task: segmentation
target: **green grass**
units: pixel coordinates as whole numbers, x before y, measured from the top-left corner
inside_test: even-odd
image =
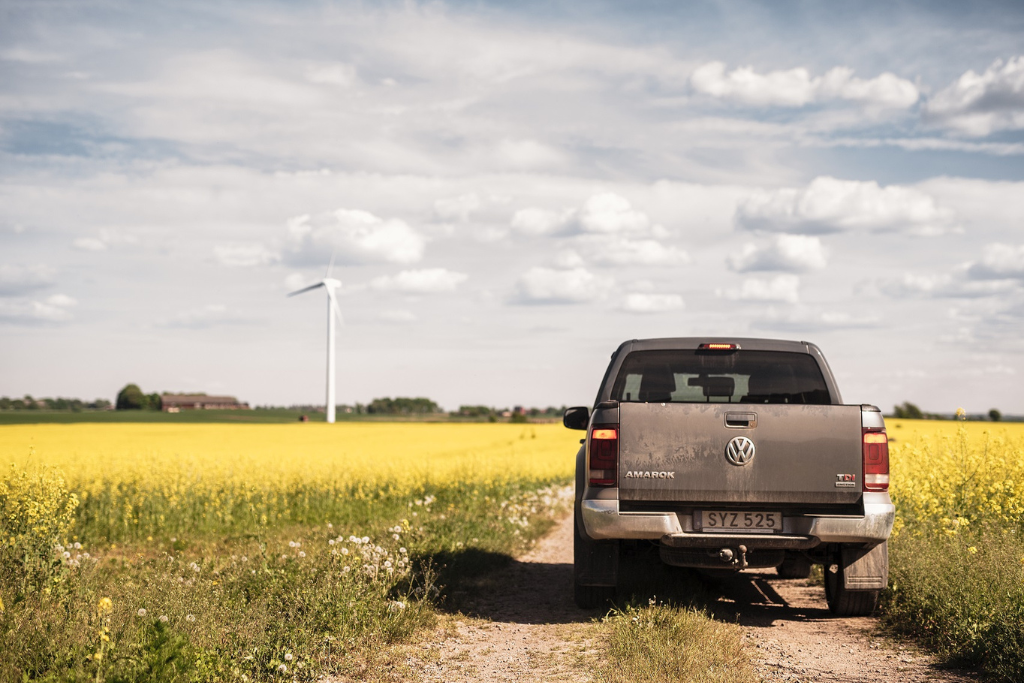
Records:
[[[883,619],[895,631],[915,637],[955,664],[977,667],[990,679],[1006,681],[1024,681],[1024,540],[1010,530],[990,528],[951,536],[941,533],[914,535],[902,533],[890,541],[890,585],[883,599]]]
[[[51,472],[0,491],[0,539],[12,539],[0,549],[0,683],[23,681],[239,681],[314,680],[325,673],[372,679],[376,664],[395,645],[433,623],[448,590],[509,560],[550,528],[552,516],[563,513],[571,498],[539,481],[439,487],[411,498],[382,495],[354,506],[343,515],[310,523],[269,526],[253,518],[221,533],[197,532],[113,544],[84,517],[74,530],[85,546],[54,548],[54,539],[69,533],[67,518],[77,512],[65,485]],[[100,608],[104,597],[111,601],[109,613]]]
[[[604,620],[609,632],[608,655],[599,673],[599,680],[611,683],[666,683],[680,681],[691,683],[737,683],[755,680],[751,663],[742,643],[742,627],[716,621],[706,612],[694,608],[655,603],[644,606],[628,606],[620,610],[613,610]]]

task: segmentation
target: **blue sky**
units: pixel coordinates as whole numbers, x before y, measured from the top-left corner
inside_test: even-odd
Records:
[[[319,292],[288,300],[285,293],[321,278],[333,252],[345,321],[339,336],[339,402],[424,394],[452,409],[463,403],[554,405],[590,402],[610,352],[624,339],[658,336],[740,335],[815,340],[829,357],[847,401],[890,405],[909,399],[929,410],[1024,411],[1024,131],[1024,17],[1019,3],[870,3],[862,7],[795,3],[136,3],[108,2],[6,2],[0,5],[0,395],[110,396],[130,380],[146,389],[234,394],[255,404],[317,402],[323,395],[325,302]]]

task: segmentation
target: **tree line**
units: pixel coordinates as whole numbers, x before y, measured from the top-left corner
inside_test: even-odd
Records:
[[[61,397],[53,398],[46,397],[37,399],[28,394],[21,398],[0,397],[0,410],[45,410],[77,412],[87,410],[108,410],[112,407],[110,401],[105,399],[97,399],[90,401],[74,398],[65,398]]]
[[[906,400],[903,404],[894,406],[892,417],[899,419],[928,419],[941,420],[950,419],[950,416],[933,413],[924,412],[916,405]],[[994,421],[1000,421],[1002,418],[1002,412],[993,407],[987,414],[989,420]]]

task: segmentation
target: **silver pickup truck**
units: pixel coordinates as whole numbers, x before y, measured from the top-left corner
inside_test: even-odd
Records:
[[[812,564],[823,564],[827,604],[834,614],[846,616],[871,614],[888,579],[887,541],[895,518],[889,494],[888,445],[882,413],[872,405],[844,405],[829,366],[817,346],[806,342],[737,338],[672,338],[626,341],[613,353],[593,408],[569,407],[563,418],[566,428],[587,430],[577,457],[574,539],[574,594],[580,608],[592,608],[614,597],[620,554],[627,545],[656,544],[661,561],[674,566],[733,571],[774,567],[783,578],[808,577]]]

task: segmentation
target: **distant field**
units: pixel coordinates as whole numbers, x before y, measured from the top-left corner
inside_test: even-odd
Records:
[[[83,411],[79,412],[36,410],[0,411],[0,425],[12,424],[83,423],[157,423],[178,424],[201,423],[284,423],[298,422],[301,415],[307,415],[309,422],[325,422],[324,413],[282,409],[262,410],[192,410],[176,413],[142,410],[114,411]],[[366,419],[372,416],[339,414],[338,421],[345,421],[355,418]]]
[[[0,463],[57,467],[80,498],[78,534],[108,539],[224,529],[250,524],[250,506],[274,525],[291,522],[318,522],[335,518],[367,498],[407,496],[456,485],[568,480],[571,476],[579,436],[557,424],[538,425],[351,422],[333,425],[290,423],[286,424],[30,424],[0,426]]]
[[[35,424],[120,423],[153,423],[176,424],[212,423],[265,424],[282,424],[299,422],[302,415],[306,415],[309,422],[325,422],[325,413],[284,409],[255,410],[191,410],[173,414],[160,411],[135,410],[129,411],[83,411],[79,412],[36,410],[0,411],[0,425]],[[338,413],[337,422],[486,422],[486,418],[481,417],[473,418],[454,416],[444,413],[408,415],[379,415]],[[559,422],[561,418],[540,417],[530,418],[530,422]]]

